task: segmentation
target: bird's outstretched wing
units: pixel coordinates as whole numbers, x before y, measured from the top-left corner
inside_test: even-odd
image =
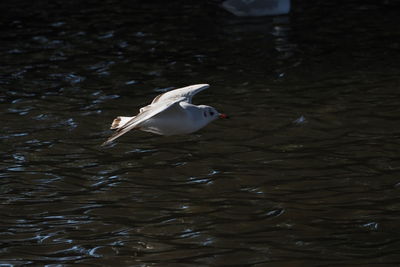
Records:
[[[156,115],[174,106],[179,104],[179,102],[186,101],[186,97],[176,97],[171,99],[147,106],[148,107],[121,127],[116,130],[116,132],[103,143],[102,146],[106,145],[110,143],[114,140],[131,130],[137,127],[140,127],[140,124],[146,120],[151,118]]]
[[[165,93],[161,94],[154,98],[151,104],[153,104],[165,101],[169,99],[182,98],[186,98],[183,101],[190,103],[192,102],[192,99],[194,95],[210,87],[209,86],[208,84],[196,84],[198,85],[193,85],[173,90],[169,91]]]

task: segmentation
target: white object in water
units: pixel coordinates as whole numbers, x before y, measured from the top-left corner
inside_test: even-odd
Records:
[[[227,116],[218,112],[213,107],[204,105],[192,105],[192,98],[195,94],[208,88],[209,84],[197,84],[166,92],[154,98],[151,104],[141,108],[139,114],[133,117],[129,117],[119,116],[112,122],[111,129],[116,129],[115,133],[102,144],[106,145],[131,130],[136,129],[161,135],[176,135],[192,133],[202,128],[212,121],[218,118],[227,118]]]
[[[279,15],[288,14],[290,10],[290,0],[227,0],[222,3],[223,8],[237,16],[243,17],[248,16],[258,16]]]

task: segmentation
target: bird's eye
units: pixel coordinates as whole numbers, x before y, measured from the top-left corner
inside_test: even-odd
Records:
[[[210,116],[213,116],[215,114],[213,113],[215,112],[211,111],[209,112]]]

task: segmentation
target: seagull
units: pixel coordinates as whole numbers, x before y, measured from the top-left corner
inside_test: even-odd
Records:
[[[228,118],[226,114],[220,113],[213,107],[205,105],[193,105],[192,100],[193,96],[202,91],[210,87],[208,84],[196,84],[166,92],[155,97],[150,105],[141,108],[138,115],[131,117],[119,116],[113,120],[110,128],[116,130],[114,134],[105,141],[102,145],[107,145],[124,134],[133,129],[154,133],[155,134],[168,136],[173,135],[179,135],[192,133],[197,131],[218,118]]]

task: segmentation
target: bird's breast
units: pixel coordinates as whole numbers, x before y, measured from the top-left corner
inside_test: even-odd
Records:
[[[164,135],[179,135],[191,133],[198,130],[194,121],[191,117],[186,114],[176,113],[170,113],[161,113],[147,120],[140,125],[141,130],[157,134]]]

